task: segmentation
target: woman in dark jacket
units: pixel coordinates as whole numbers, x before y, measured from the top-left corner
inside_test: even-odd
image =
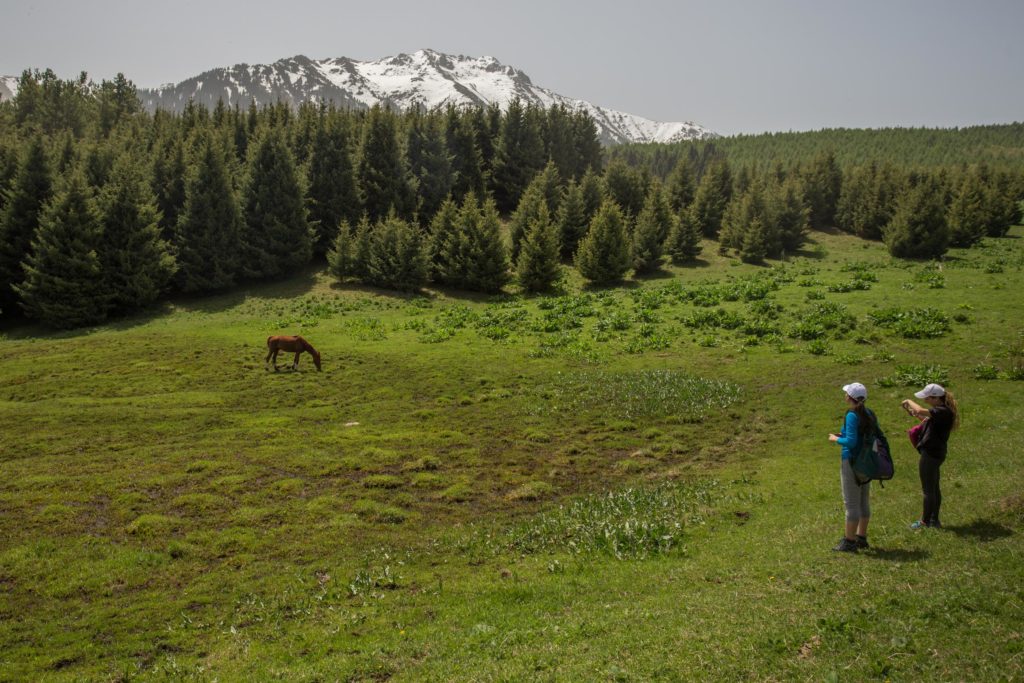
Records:
[[[929,407],[925,408],[908,399],[902,402],[903,408],[910,414],[923,422],[923,428],[916,444],[920,455],[919,470],[923,495],[923,512],[921,518],[910,525],[912,529],[931,528],[941,528],[939,513],[942,499],[940,485],[940,468],[946,458],[948,439],[952,430],[959,426],[959,416],[957,403],[951,393],[938,384],[929,384],[920,391],[915,393],[915,397],[923,399]]]

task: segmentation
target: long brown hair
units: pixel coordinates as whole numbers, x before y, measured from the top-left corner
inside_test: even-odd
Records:
[[[866,407],[863,399],[853,399],[854,406],[852,409],[858,417],[858,432],[860,437],[866,438],[872,435],[876,430],[876,424],[874,416]]]
[[[960,425],[960,416],[958,404],[953,395],[950,391],[946,390],[943,397],[944,403],[951,411],[953,414],[953,420],[952,429],[957,429]]]

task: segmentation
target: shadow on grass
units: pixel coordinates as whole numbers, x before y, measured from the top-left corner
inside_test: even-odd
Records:
[[[928,551],[917,549],[889,549],[874,547],[862,553],[864,556],[869,558],[894,562],[917,562],[927,559],[932,555]]]
[[[977,519],[964,526],[944,526],[943,530],[951,532],[961,537],[967,537],[976,539],[982,542],[988,542],[1012,536],[1014,532],[1010,528],[989,520],[981,519]]]

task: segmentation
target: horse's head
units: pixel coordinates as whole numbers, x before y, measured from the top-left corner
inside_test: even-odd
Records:
[[[316,367],[317,371],[322,371],[321,364],[321,356],[319,352],[313,350],[312,354],[314,364]]]

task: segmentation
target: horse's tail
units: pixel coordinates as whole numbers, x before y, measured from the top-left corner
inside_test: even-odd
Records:
[[[269,336],[268,337],[266,343],[269,349],[271,347],[271,343],[274,337],[273,335]]]

